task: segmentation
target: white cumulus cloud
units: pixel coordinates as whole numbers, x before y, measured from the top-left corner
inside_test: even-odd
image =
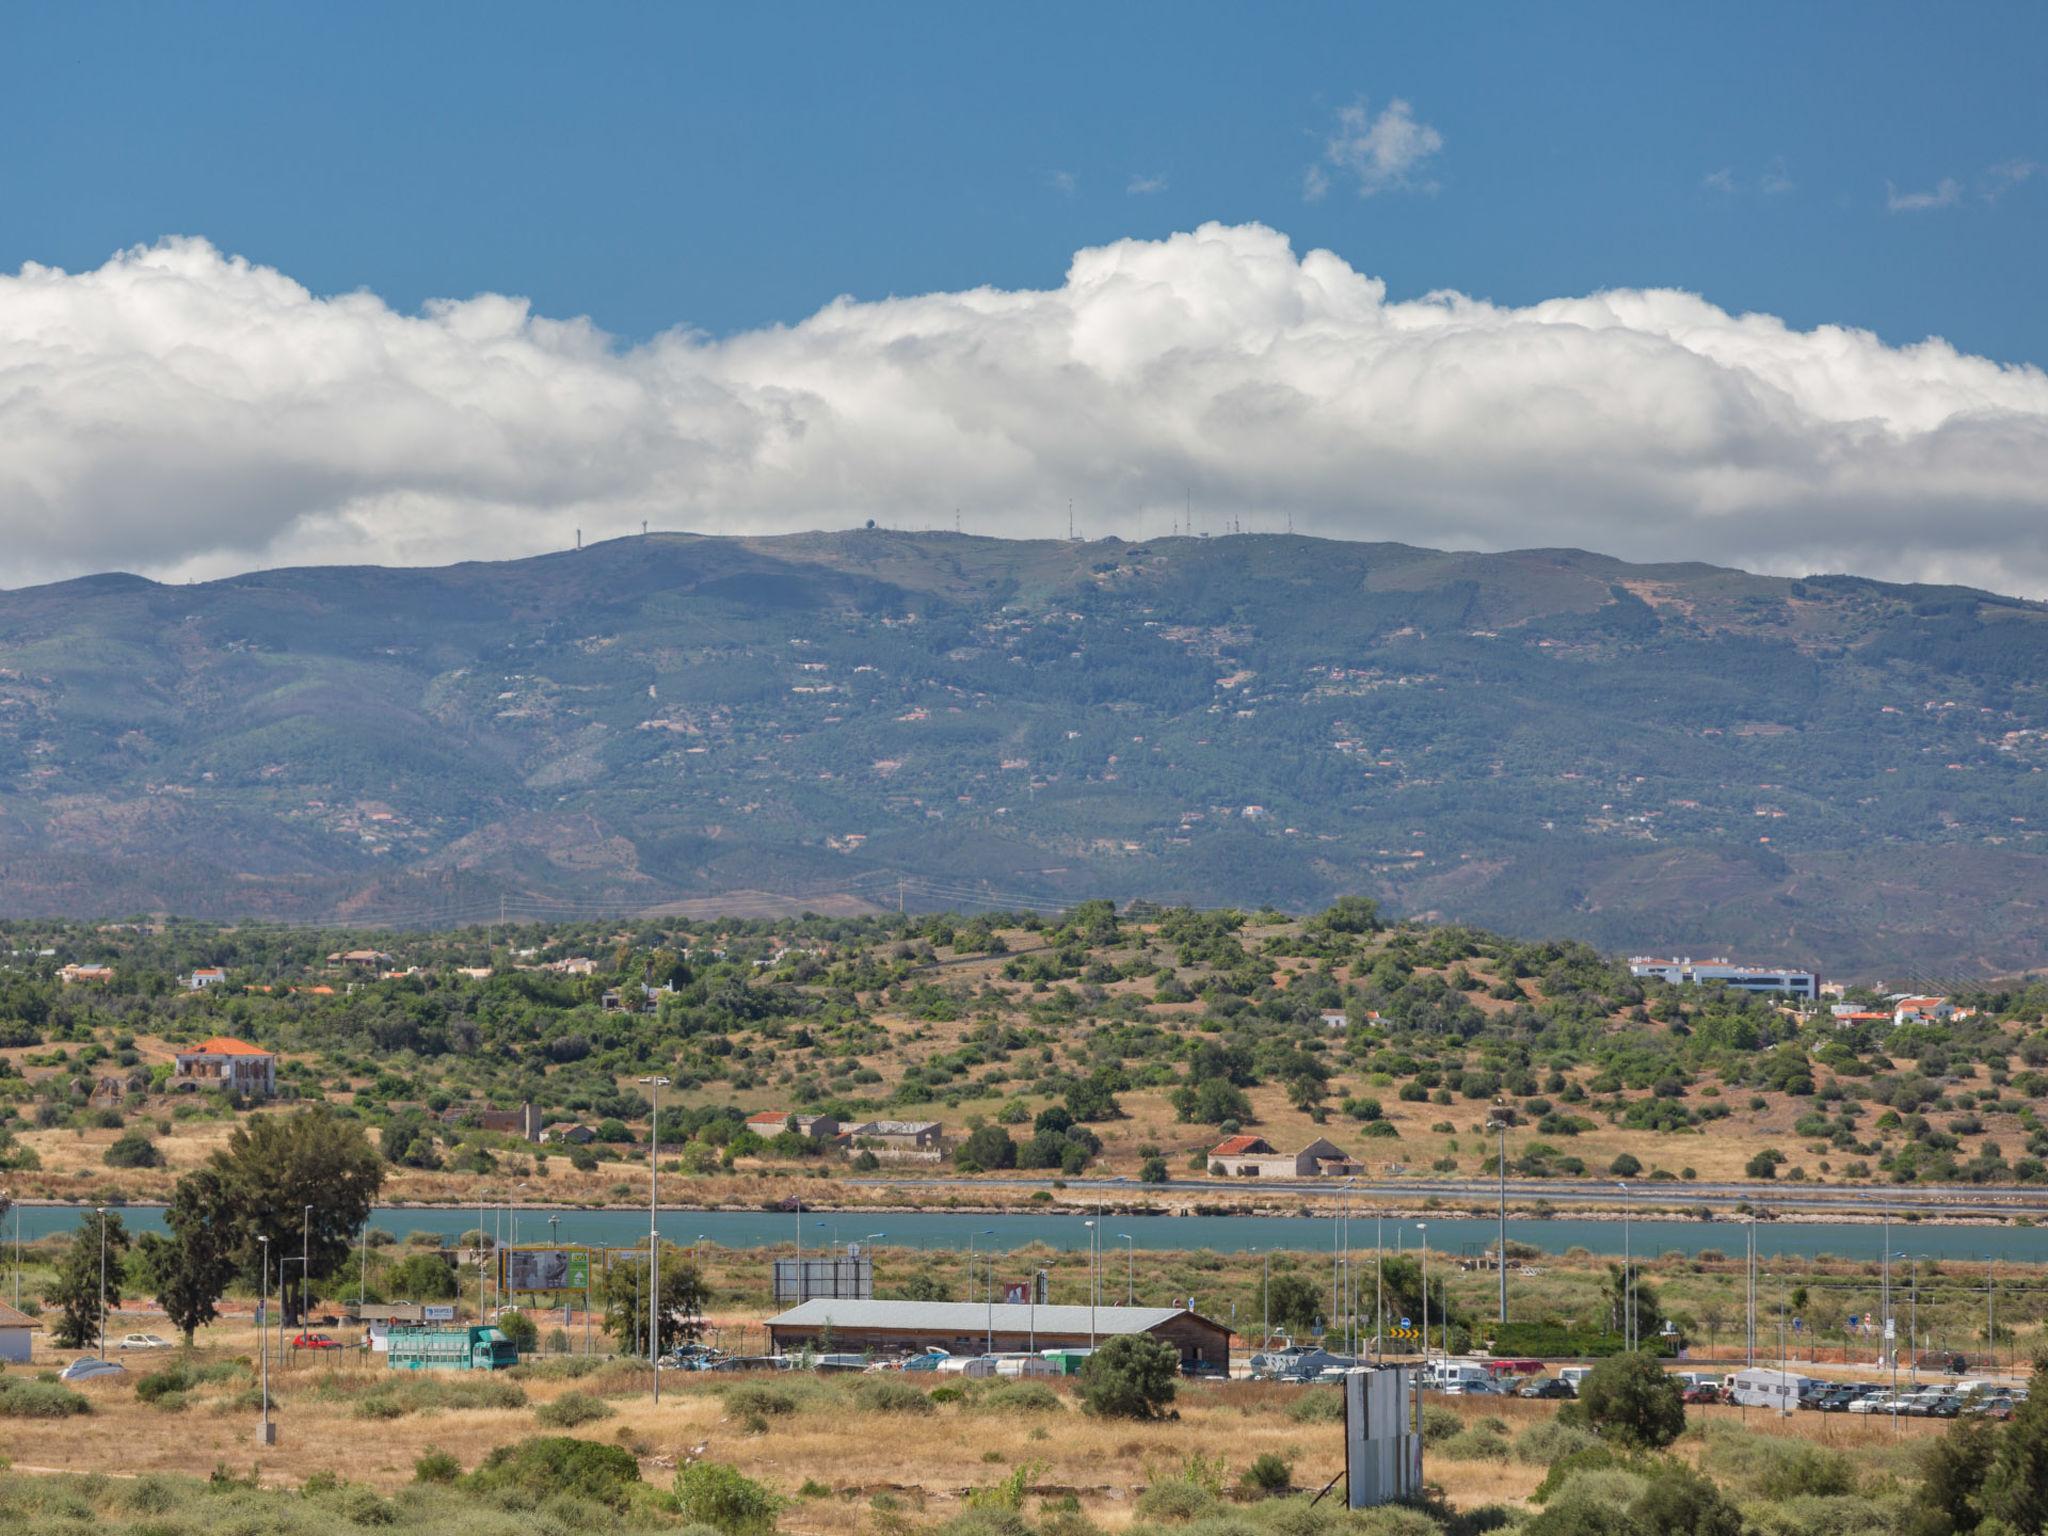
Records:
[[[1304,176],[1304,195],[1313,202],[1326,194],[1335,175],[1347,179],[1361,196],[1406,189],[1433,190],[1433,186],[1420,178],[1424,166],[1444,147],[1441,133],[1416,118],[1410,103],[1397,97],[1375,116],[1363,98],[1337,110],[1335,127],[1325,140],[1321,163],[1310,166]]]
[[[1895,213],[1906,212],[1921,212],[1951,207],[1960,202],[1963,195],[1962,184],[1953,178],[1942,178],[1932,190],[1914,190],[1902,191],[1888,181],[1886,204],[1888,211]]]
[[[1896,348],[1853,328],[1794,329],[1770,315],[1733,315],[1688,292],[1618,290],[1509,308],[1451,292],[1403,302],[1330,251],[1298,252],[1274,229],[1213,226],[1079,251],[1059,287],[836,301],[801,322],[715,339],[680,331],[624,346],[583,321],[540,317],[519,299],[490,294],[399,313],[368,292],[318,297],[287,276],[186,238],[123,252],[91,272],[30,266],[0,282],[0,584],[113,568],[178,578],[298,561],[432,562],[517,555],[640,527],[769,532],[880,520],[1009,534],[1062,533],[1071,496],[1084,533],[1159,534],[1190,491],[1199,512],[1322,534],[1463,547],[1578,545],[1644,560],[1707,559],[1778,571],[1845,570],[2048,594],[2048,375],[1960,353],[1939,339]]]

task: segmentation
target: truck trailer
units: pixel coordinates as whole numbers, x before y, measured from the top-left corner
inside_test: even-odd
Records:
[[[500,1330],[490,1325],[446,1328],[393,1330],[388,1336],[387,1357],[391,1369],[500,1370],[518,1364],[517,1346]]]

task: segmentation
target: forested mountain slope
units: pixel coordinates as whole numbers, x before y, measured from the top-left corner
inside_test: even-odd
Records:
[[[1280,536],[1057,543],[866,531],[768,539],[653,535],[535,559],[428,569],[310,568],[177,587],[113,575],[0,594],[0,912],[103,915],[146,910],[367,922],[649,909],[696,901],[738,912],[772,897],[817,907],[1063,903],[1088,895],[1309,908],[1342,891],[1526,934],[1579,936],[1613,948],[1728,949],[1862,974],[1972,974],[2048,963],[2041,762],[2048,757],[2048,609],[1983,593],[1832,577],[1790,581],[1695,565],[1641,566],[1571,550],[1468,554]]]

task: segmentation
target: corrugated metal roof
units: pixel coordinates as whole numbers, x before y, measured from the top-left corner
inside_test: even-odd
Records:
[[[1091,1308],[1085,1305],[1042,1305],[972,1302],[923,1302],[907,1300],[863,1300],[818,1298],[810,1300],[768,1320],[768,1326],[821,1327],[828,1322],[838,1328],[882,1328],[968,1335],[990,1329],[1005,1332],[1025,1332],[1034,1326],[1041,1332],[1086,1334],[1091,1331]],[[1224,1326],[1174,1307],[1098,1306],[1092,1310],[1094,1332],[1104,1335],[1146,1332],[1178,1316],[1189,1315],[1220,1329]]]

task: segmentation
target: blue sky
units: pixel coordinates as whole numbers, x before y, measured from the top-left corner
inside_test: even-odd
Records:
[[[1686,287],[1728,308],[1870,327],[1895,344],[1933,333],[1998,360],[2048,360],[2048,307],[2039,298],[2048,220],[2048,163],[2048,9],[2039,5],[1387,6],[547,6],[42,5],[14,8],[0,74],[0,270],[32,261],[89,269],[121,247],[183,232],[286,272],[321,293],[367,287],[403,311],[429,298],[499,290],[634,339],[680,324],[722,333],[804,317],[833,296],[1056,285],[1077,247],[1225,222],[1261,221],[1385,279],[1396,298],[1447,286],[1514,305],[1616,285]],[[1303,192],[1345,108],[1363,101],[1367,127],[1397,98],[1442,142],[1406,179],[1367,196],[1338,164],[1318,201]]]
[[[1625,557],[1965,583],[2048,597],[2048,96],[2048,5],[824,5],[186,4],[16,6],[0,60],[0,583],[120,567],[174,579],[303,562],[418,563],[533,552],[654,527],[761,533],[863,523],[1061,537],[1071,499],[1081,532],[1136,537],[1230,525],[1463,548],[1575,545]]]

